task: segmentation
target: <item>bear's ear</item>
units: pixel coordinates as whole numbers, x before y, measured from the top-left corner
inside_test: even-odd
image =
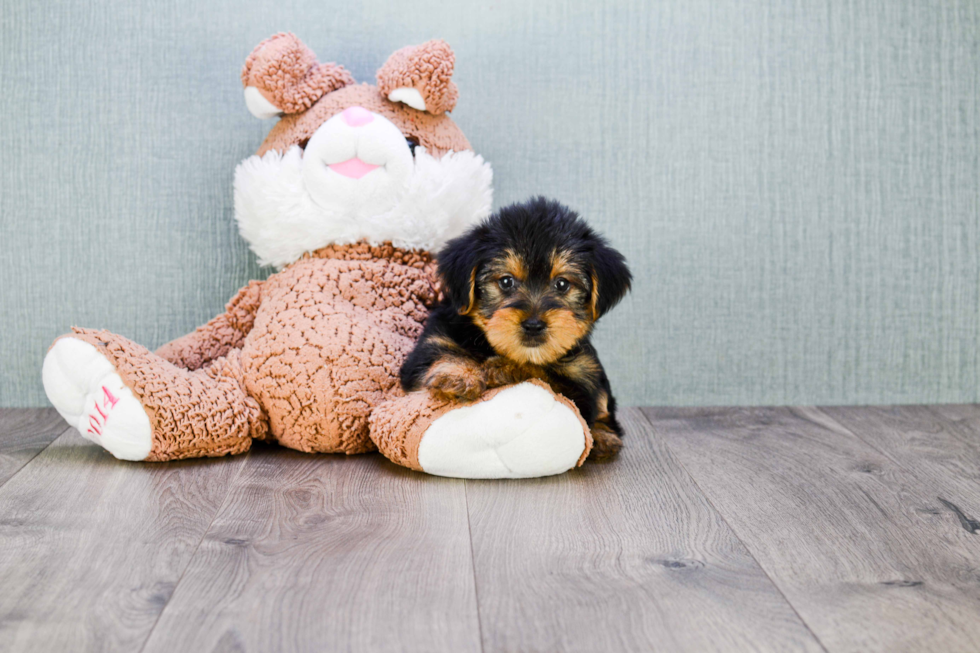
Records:
[[[409,46],[394,52],[376,74],[380,92],[391,101],[403,103],[415,109],[437,115],[453,109],[458,98],[458,89],[451,79],[454,69],[455,56],[448,44],[441,40],[432,40],[417,46]]]
[[[318,63],[315,54],[292,33],[278,33],[259,44],[248,57],[242,70],[241,77],[245,92],[246,105],[255,117],[266,118],[305,111],[324,94],[354,83],[353,77],[340,65],[333,63]]]

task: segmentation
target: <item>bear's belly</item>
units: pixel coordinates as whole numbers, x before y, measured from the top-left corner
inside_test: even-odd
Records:
[[[386,400],[402,394],[398,378],[399,370],[421,331],[426,310],[423,299],[401,290],[405,278],[374,274],[367,261],[316,261],[314,265],[295,264],[269,280],[254,326],[243,345],[242,358],[247,392],[260,403],[268,418],[271,435],[287,447],[309,452],[362,453],[376,449],[368,436],[368,417],[373,408]],[[420,270],[399,271],[412,278]]]

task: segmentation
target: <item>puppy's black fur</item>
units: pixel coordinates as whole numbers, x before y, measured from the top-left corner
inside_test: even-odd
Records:
[[[620,447],[622,430],[615,416],[616,406],[609,382],[589,338],[596,320],[618,303],[630,288],[631,276],[623,257],[575,213],[557,202],[540,197],[504,208],[462,236],[450,241],[437,257],[445,299],[432,310],[419,341],[401,369],[401,383],[407,392],[424,387],[446,397],[468,400],[476,399],[487,389],[537,377],[574,402],[593,433],[593,458],[614,455]]]

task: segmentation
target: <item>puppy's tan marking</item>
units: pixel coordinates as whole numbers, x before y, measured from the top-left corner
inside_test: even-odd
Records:
[[[483,330],[488,340],[497,352],[518,362],[529,362],[524,355],[525,348],[522,342],[522,334],[521,323],[524,319],[524,313],[514,308],[503,308],[494,312],[492,316],[486,320],[474,320]]]
[[[550,278],[553,279],[568,273],[569,263],[570,258],[568,252],[557,250],[551,255],[551,271]]]
[[[439,347],[447,351],[466,355],[468,352],[461,346],[450,338],[440,335],[435,335],[428,338],[428,342]]]
[[[526,268],[521,257],[511,250],[507,250],[502,260],[504,271],[517,279],[521,281],[525,280],[527,276]]]
[[[571,310],[564,308],[546,311],[540,316],[547,326],[547,339],[539,346],[525,346],[521,323],[527,318],[523,311],[509,308],[498,309],[488,320],[474,320],[484,331],[488,340],[497,352],[520,363],[539,365],[546,365],[552,363],[561,357],[589,332],[589,325],[576,318]]]
[[[475,305],[476,275],[477,271],[475,267],[474,267],[470,274],[468,302],[467,306],[459,310],[461,315],[467,315],[474,309]]]
[[[550,278],[554,279],[558,277],[574,278],[580,276],[581,272],[572,253],[566,250],[556,250],[551,257],[551,273]]]
[[[538,364],[553,363],[567,352],[584,337],[588,334],[590,326],[588,323],[578,319],[572,311],[566,308],[547,310],[542,315],[542,319],[546,322],[548,338],[540,347],[542,360]]]
[[[598,311],[599,289],[599,280],[596,274],[593,272],[591,276],[591,282],[592,288],[590,306],[593,322],[599,318]]]
[[[605,420],[609,418],[608,407],[608,394],[604,391],[600,391],[597,398],[597,420]]]
[[[601,368],[599,362],[593,357],[583,352],[569,360],[562,360],[557,369],[562,375],[581,384],[590,390],[594,390],[601,375]],[[604,393],[599,398],[601,409],[600,413],[606,411]]]

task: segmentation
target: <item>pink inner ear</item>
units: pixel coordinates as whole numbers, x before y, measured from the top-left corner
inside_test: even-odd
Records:
[[[422,96],[428,113],[436,115],[453,110],[458,96],[456,85],[451,81],[455,60],[453,50],[442,40],[432,40],[417,46],[408,46],[393,53],[378,72],[377,77],[379,89],[386,96],[397,88],[416,88]]]

